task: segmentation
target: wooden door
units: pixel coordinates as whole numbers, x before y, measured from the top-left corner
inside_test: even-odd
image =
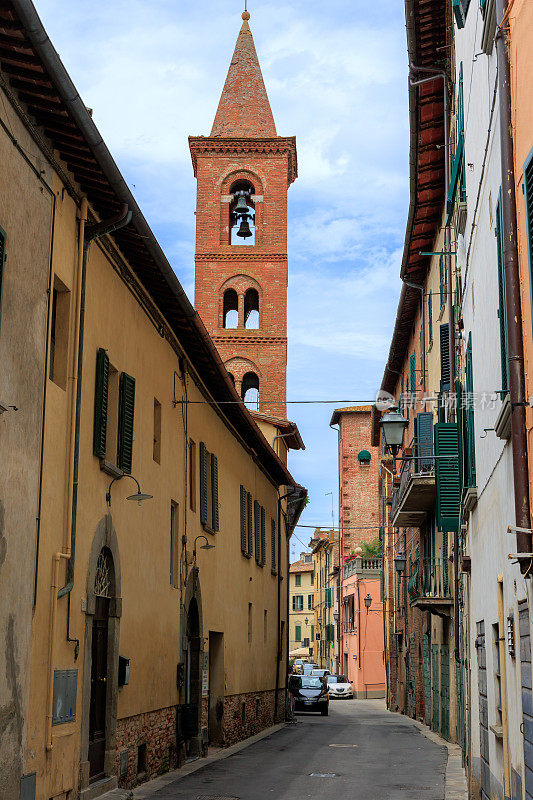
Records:
[[[527,600],[518,603],[521,674],[522,713],[523,719],[520,728],[523,735],[523,739],[525,774],[525,800],[533,800],[533,709],[532,686],[531,651],[529,614]]]
[[[431,672],[430,649],[430,640],[428,634],[423,634],[423,659],[424,681],[424,713],[425,723],[429,726],[431,723]]]
[[[436,643],[431,646],[431,652],[432,668],[431,672],[432,690],[432,724],[431,726],[434,731],[438,732],[439,728],[440,696],[439,658],[439,647]]]
[[[90,701],[89,748],[90,782],[104,778],[104,768],[106,733],[107,678],[108,622],[109,598],[97,596],[92,632],[91,696]]]
[[[476,641],[478,670],[479,721],[480,731],[481,786],[481,800],[490,800],[491,796],[490,783],[490,770],[488,720],[488,705],[487,682],[486,656],[485,633],[485,624],[483,620],[476,623],[477,633]]]
[[[450,734],[449,729],[449,700],[450,696],[449,687],[450,680],[449,669],[449,647],[446,645],[442,645],[441,648],[441,731],[442,738],[449,739]]]

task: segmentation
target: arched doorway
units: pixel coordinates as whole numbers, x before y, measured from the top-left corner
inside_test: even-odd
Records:
[[[89,742],[88,753],[90,782],[101,780],[105,775],[106,723],[108,700],[108,645],[110,600],[115,594],[115,574],[112,554],[108,547],[103,547],[98,556],[94,585],[95,606],[92,623],[90,698],[89,721]]]
[[[189,605],[187,620],[187,642],[186,667],[186,703],[199,706],[201,699],[201,672],[200,659],[201,643],[198,606],[197,600],[194,596]]]

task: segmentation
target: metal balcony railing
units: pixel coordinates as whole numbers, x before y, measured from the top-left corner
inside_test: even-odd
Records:
[[[419,558],[409,562],[408,569],[408,593],[411,602],[423,598],[431,598],[435,599],[444,598],[450,598],[450,584],[449,563],[447,559],[435,558]]]
[[[414,477],[430,477],[435,475],[435,466],[434,447],[432,443],[419,443],[417,439],[413,439],[408,448],[403,449],[413,453],[402,462],[400,473],[400,479],[399,486],[392,493],[392,500],[390,517],[394,519],[397,511]]]

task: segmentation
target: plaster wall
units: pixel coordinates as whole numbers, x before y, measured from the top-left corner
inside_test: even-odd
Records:
[[[314,571],[308,572],[289,572],[289,652],[296,649],[303,647],[303,638],[309,638],[313,654],[315,645],[314,640],[315,621],[314,602]],[[293,596],[298,595],[303,596],[303,611],[293,611]],[[301,629],[301,639],[297,640],[295,634],[295,628],[298,624]],[[296,575],[301,576],[301,586],[296,586]],[[311,598],[311,608],[309,608],[308,598]],[[307,618],[307,625],[304,623]],[[313,631],[310,630],[313,625]]]
[[[497,576],[503,576],[505,618],[511,615],[518,632],[517,600],[526,599],[526,587],[518,566],[507,557],[516,547],[515,537],[507,533],[507,526],[514,523],[514,498],[511,441],[499,439],[493,430],[501,405],[500,396],[493,393],[502,388],[498,296],[497,242],[495,237],[496,209],[501,183],[501,173],[498,96],[490,119],[496,77],[496,51],[473,60],[471,54],[478,46],[483,24],[478,7],[471,6],[464,30],[455,32],[456,70],[463,64],[467,213],[466,234],[457,236],[457,262],[462,281],[462,312],[465,342],[471,332],[473,359],[475,445],[478,501],[469,518],[465,539],[465,553],[471,556],[471,575],[466,579],[465,595],[468,599],[470,671],[470,726],[473,788],[480,785],[479,675],[476,642],[476,623],[484,619],[487,664],[488,720],[490,727],[498,724],[496,672],[497,662],[492,626],[497,622]],[[520,661],[510,657],[506,644],[507,692],[510,766],[523,776],[523,738],[520,732],[521,714]],[[503,755],[501,741],[489,727],[489,758],[491,778],[491,797],[499,796],[503,783]]]
[[[354,631],[343,631],[342,640],[343,654],[340,671],[344,674],[345,665],[348,665],[347,677],[353,687],[355,696],[362,698],[385,696],[385,680],[383,610],[383,605],[380,599],[380,580],[376,578],[365,578],[354,575],[342,581],[343,598],[354,595]],[[364,599],[369,593],[373,602],[367,614]]]
[[[0,225],[6,236],[6,252],[0,296],[0,404],[17,406],[0,415],[0,753],[0,799],[7,800],[17,797],[27,749],[29,677],[29,656],[38,508],[43,392],[45,365],[50,243],[54,197],[44,186],[51,183],[51,170],[38,151],[0,88],[1,119],[41,173],[41,181],[4,130],[0,131]]]

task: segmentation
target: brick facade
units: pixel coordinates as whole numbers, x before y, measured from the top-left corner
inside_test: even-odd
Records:
[[[248,373],[255,375],[259,386],[259,411],[268,411],[279,417],[286,416],[287,316],[287,189],[296,176],[296,150],[294,138],[278,138],[247,19],[244,14],[244,20],[210,137],[190,137],[190,145],[197,185],[195,283],[195,305],[215,343],[223,361],[234,380],[237,391],[241,394],[243,377]],[[230,207],[235,185],[239,181],[251,186],[255,217],[255,239],[253,244],[231,244],[232,217]],[[234,290],[238,297],[238,323],[236,328],[224,328],[223,299],[227,290]],[[246,328],[244,298],[248,289],[256,290],[259,298],[258,328]]]
[[[275,690],[256,692],[226,696],[224,703],[224,745],[229,746],[254,735],[271,726],[285,719],[285,689],[280,689],[278,693],[278,708],[276,718],[274,718],[274,710]]]
[[[116,773],[119,777],[119,786],[127,789],[178,766],[178,755],[176,745],[176,706],[169,707],[117,720],[117,760]],[[145,747],[145,756],[142,752]],[[145,765],[141,764],[144,758]]]

